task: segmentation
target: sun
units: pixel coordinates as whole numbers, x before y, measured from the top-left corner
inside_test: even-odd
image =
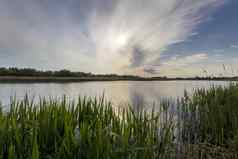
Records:
[[[126,46],[128,42],[128,36],[125,34],[120,34],[115,36],[114,37],[113,44],[115,48],[122,48]]]
[[[128,38],[125,34],[121,34],[117,36],[115,40],[115,44],[119,46],[125,46],[127,44]]]

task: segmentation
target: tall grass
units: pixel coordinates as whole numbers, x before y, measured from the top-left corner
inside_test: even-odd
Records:
[[[131,109],[122,108],[115,111],[110,103],[106,103],[103,99],[95,99],[85,98],[83,99],[79,98],[77,103],[67,101],[65,97],[61,101],[53,100],[47,100],[43,99],[36,105],[26,97],[22,102],[11,101],[11,106],[9,111],[4,113],[0,112],[0,158],[20,158],[24,159],[29,158],[35,159],[42,158],[83,158],[87,159],[98,158],[168,158],[171,153],[168,153],[172,143],[172,130],[173,124],[167,120],[160,121],[161,119],[159,113],[152,112],[148,113],[144,111],[135,112]]]
[[[196,151],[202,155],[203,152],[203,158],[208,158],[207,154],[210,154],[210,157],[219,156],[227,156],[227,158],[238,158],[238,84],[231,84],[227,87],[223,87],[221,86],[217,87],[213,86],[209,89],[197,89],[191,97],[186,94],[179,102],[178,107],[178,122],[179,136],[180,142],[184,145],[189,145],[190,150],[186,150],[187,152]]]

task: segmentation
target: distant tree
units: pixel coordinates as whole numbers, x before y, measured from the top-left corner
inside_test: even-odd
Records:
[[[68,70],[64,69],[63,70],[57,71],[54,73],[54,76],[61,77],[69,77],[74,76],[74,74]]]

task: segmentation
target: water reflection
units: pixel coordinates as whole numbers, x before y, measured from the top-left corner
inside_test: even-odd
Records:
[[[199,88],[207,88],[212,85],[220,85],[224,86],[230,83],[229,82],[215,81],[211,82],[205,81],[147,81],[149,82],[141,81],[134,82],[132,81],[120,81],[116,82],[86,82],[78,83],[56,84],[52,83],[44,84],[41,83],[37,84],[0,84],[0,99],[4,105],[9,104],[10,96],[16,96],[18,99],[22,99],[27,92],[32,98],[34,96],[36,100],[41,96],[48,97],[61,97],[65,95],[70,99],[76,99],[80,96],[85,96],[98,97],[104,95],[106,99],[112,101],[113,105],[120,106],[130,103],[136,110],[142,107],[149,108],[159,103],[162,98],[175,98],[183,96],[185,88],[190,94],[194,89]]]

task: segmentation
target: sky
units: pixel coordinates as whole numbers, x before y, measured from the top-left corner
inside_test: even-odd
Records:
[[[97,73],[106,73],[129,74],[144,76],[192,77],[193,76],[233,76],[238,75],[238,9],[238,0],[116,0],[7,0],[0,0],[0,67],[28,67],[43,70],[51,70],[68,69],[74,71],[79,71]]]

